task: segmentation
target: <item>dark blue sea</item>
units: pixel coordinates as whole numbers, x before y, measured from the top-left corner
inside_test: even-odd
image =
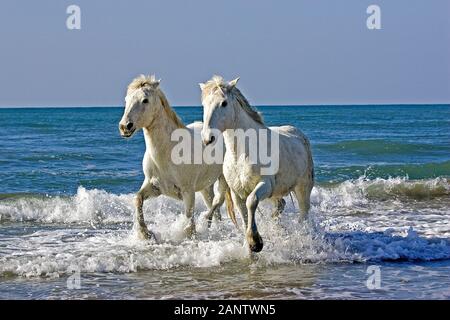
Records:
[[[146,220],[150,228],[159,234],[161,241],[147,243],[134,240],[129,235],[133,211],[133,195],[139,188],[143,179],[141,160],[146,149],[141,131],[131,139],[121,139],[117,128],[124,108],[0,108],[0,298],[280,298],[287,299],[338,298],[450,299],[450,151],[450,105],[373,105],[368,106],[259,106],[268,126],[290,124],[299,128],[310,138],[315,165],[316,185],[312,194],[312,208],[308,223],[297,223],[296,203],[287,197],[287,209],[278,223],[270,218],[271,203],[264,203],[259,214],[260,232],[265,242],[264,250],[255,258],[249,258],[242,235],[227,218],[208,229],[204,221],[206,209],[199,197],[196,201],[197,237],[191,240],[183,238],[182,204],[166,197],[149,200],[144,207]],[[202,107],[180,107],[175,109],[185,123],[202,120]],[[371,276],[380,276],[380,283],[374,287]]]

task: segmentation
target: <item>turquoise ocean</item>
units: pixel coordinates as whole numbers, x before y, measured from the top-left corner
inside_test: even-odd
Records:
[[[315,163],[316,185],[312,194],[312,208],[308,222],[297,222],[297,204],[288,197],[286,211],[278,223],[270,218],[271,204],[263,202],[258,220],[265,247],[256,257],[249,257],[242,234],[225,218],[208,229],[204,220],[206,209],[199,196],[196,200],[196,215],[198,234],[195,239],[185,239],[183,235],[184,220],[181,202],[164,197],[149,200],[144,207],[148,227],[159,235],[159,241],[140,242],[130,237],[133,209],[133,195],[139,188],[143,178],[141,161],[145,150],[142,131],[129,140],[121,138],[117,128],[124,108],[0,108],[0,298],[149,298],[271,298],[294,299],[349,298],[450,299],[450,105],[372,105],[367,106],[263,106],[258,108],[269,126],[290,124],[299,128],[310,138]],[[202,120],[202,107],[177,107],[176,111],[185,123]],[[380,286],[372,286],[373,269],[380,278]]]

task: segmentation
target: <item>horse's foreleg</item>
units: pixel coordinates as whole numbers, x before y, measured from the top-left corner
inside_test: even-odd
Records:
[[[208,225],[209,228],[210,226],[212,221],[213,215],[215,216],[218,221],[221,221],[221,217],[220,208],[224,202],[226,193],[228,189],[228,186],[223,176],[221,176],[218,180],[218,193],[216,194],[213,193],[214,198],[213,199],[212,204],[209,211],[207,215]]]
[[[211,209],[214,195],[213,185],[210,186],[200,191],[201,194],[208,209],[209,210]]]
[[[135,212],[133,229],[135,233],[139,239],[145,240],[150,238],[152,234],[148,229],[145,223],[143,211],[143,201],[150,197],[157,197],[160,193],[157,187],[156,187],[146,178],[140,189],[136,195],[134,200],[135,208]]]
[[[244,200],[239,197],[233,190],[231,190],[231,194],[232,200],[234,204],[237,208],[241,216],[241,217],[243,224],[243,229],[244,231],[247,230],[247,226],[248,216],[246,205]]]
[[[210,186],[202,190],[201,191],[204,201],[208,209],[207,218],[208,223],[208,227],[210,227],[214,211],[216,208],[214,205],[214,197],[215,197],[214,193],[214,189],[213,185]]]
[[[188,237],[192,237],[195,233],[194,211],[195,199],[195,192],[184,192],[182,195],[183,200],[185,208],[185,214],[188,219],[189,219],[189,223],[187,227],[184,230],[186,234]]]
[[[247,241],[251,251],[256,252],[260,252],[263,247],[263,242],[261,237],[258,232],[256,223],[255,219],[255,215],[256,209],[260,201],[270,196],[272,192],[271,184],[263,181],[258,183],[254,190],[250,194],[247,198],[246,203],[248,214],[248,220],[246,236]]]

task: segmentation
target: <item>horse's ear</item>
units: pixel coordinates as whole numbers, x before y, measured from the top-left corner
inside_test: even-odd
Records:
[[[161,81],[161,79],[159,79],[151,83],[151,87],[154,89],[157,89],[158,88]]]
[[[199,83],[199,86],[202,91],[203,91],[205,87],[205,83]]]
[[[240,78],[241,77],[237,77],[236,79],[229,81],[228,85],[232,88],[236,86]]]

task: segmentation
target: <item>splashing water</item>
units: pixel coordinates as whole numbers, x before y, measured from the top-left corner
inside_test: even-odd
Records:
[[[80,187],[73,197],[14,196],[4,199],[0,205],[2,225],[8,225],[9,233],[1,235],[0,273],[24,276],[48,276],[53,277],[65,274],[75,265],[84,273],[107,272],[127,273],[142,270],[164,270],[182,267],[215,267],[235,261],[250,262],[242,231],[236,229],[228,219],[215,223],[208,229],[205,220],[206,209],[200,198],[196,200],[197,210],[197,235],[192,241],[185,238],[183,229],[187,222],[180,202],[164,197],[149,200],[145,206],[145,217],[150,229],[156,233],[157,240],[146,242],[136,240],[130,232],[133,212],[132,195],[115,195],[99,190],[90,190]],[[450,235],[450,220],[448,212],[442,212],[442,202],[448,202],[449,184],[447,180],[439,178],[420,182],[403,179],[385,179],[367,180],[361,178],[329,187],[318,186],[314,188],[312,196],[312,208],[309,221],[299,223],[296,211],[297,205],[288,198],[286,211],[278,222],[272,219],[270,214],[273,209],[269,203],[263,203],[258,218],[259,229],[265,243],[263,253],[259,255],[256,263],[262,265],[343,262],[362,262],[384,260],[421,260],[426,261],[450,258],[450,242],[444,238]],[[420,205],[415,199],[424,197],[435,199],[437,210],[428,207],[426,214],[416,213],[413,221],[410,217]],[[12,237],[14,233],[20,233],[22,237]]]

